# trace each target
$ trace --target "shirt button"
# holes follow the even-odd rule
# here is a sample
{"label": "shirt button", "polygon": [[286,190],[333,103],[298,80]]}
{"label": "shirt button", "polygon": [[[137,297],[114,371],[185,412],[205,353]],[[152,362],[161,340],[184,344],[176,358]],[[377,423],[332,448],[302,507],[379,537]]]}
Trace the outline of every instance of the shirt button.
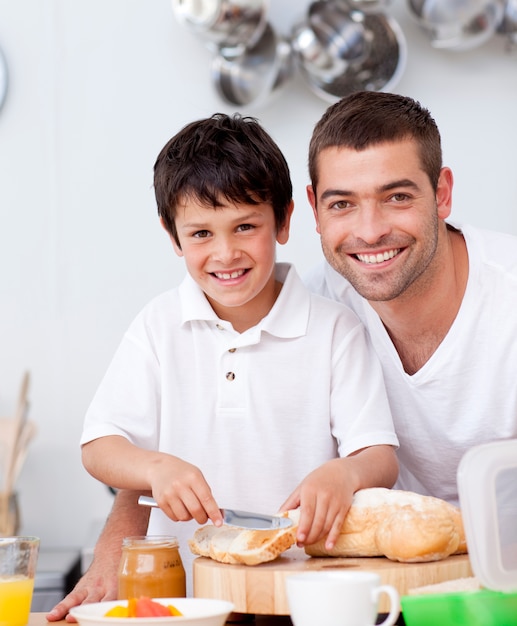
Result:
{"label": "shirt button", "polygon": [[221,324],[217,323],[216,326],[216,328],[220,330],[224,330],[224,328]]}
{"label": "shirt button", "polygon": [[231,354],[232,353],[236,352],[236,348],[231,348],[228,350]]}
{"label": "shirt button", "polygon": [[226,375],[226,379],[229,381],[233,381],[235,378],[235,373],[231,372],[227,372]]}

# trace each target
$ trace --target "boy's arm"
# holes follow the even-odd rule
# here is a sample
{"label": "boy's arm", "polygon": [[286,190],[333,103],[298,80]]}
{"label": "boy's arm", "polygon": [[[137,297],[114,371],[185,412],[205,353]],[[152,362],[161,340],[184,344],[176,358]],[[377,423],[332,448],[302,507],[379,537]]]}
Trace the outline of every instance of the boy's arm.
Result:
{"label": "boy's arm", "polygon": [[105,600],[113,600],[117,598],[117,572],[121,555],[122,539],[127,536],[146,535],[149,518],[149,508],[138,505],[139,492],[124,490],[117,493],[109,516],[95,546],[93,562],[71,592],[48,613],[47,621],[57,621],[65,618],[71,622],[76,621],[67,613],[71,608],[80,604],[97,602]]}
{"label": "boy's arm", "polygon": [[398,463],[394,448],[388,445],[379,445],[363,449],[347,457],[334,459],[322,465],[308,475],[293,492],[280,508],[281,511],[300,507],[300,520],[297,532],[297,545],[308,545],[326,537],[326,548],[330,550],[335,544],[352,501],[353,495],[357,490],[373,487],[381,487],[392,488],[398,476]]}
{"label": "boy's arm", "polygon": [[223,522],[221,513],[208,484],[199,468],[173,455],[157,451],[139,448],[122,436],[112,435],[93,440],[82,445],[82,457],[83,463],[88,472],[97,479],[115,488],[145,491],[151,491],[162,511],[174,521],[186,521],[194,519],[200,524],[205,524],[209,518],[217,527]]}

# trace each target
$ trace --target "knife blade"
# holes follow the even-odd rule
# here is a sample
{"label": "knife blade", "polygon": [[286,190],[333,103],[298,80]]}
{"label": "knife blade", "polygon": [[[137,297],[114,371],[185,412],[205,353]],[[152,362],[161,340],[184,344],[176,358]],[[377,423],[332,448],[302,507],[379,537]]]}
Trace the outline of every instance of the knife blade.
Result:
{"label": "knife blade", "polygon": [[[231,526],[255,530],[267,530],[287,528],[291,527],[294,523],[289,518],[225,508],[220,510],[222,512],[224,523]],[[137,503],[144,506],[159,507],[154,498],[147,496],[140,496]]]}

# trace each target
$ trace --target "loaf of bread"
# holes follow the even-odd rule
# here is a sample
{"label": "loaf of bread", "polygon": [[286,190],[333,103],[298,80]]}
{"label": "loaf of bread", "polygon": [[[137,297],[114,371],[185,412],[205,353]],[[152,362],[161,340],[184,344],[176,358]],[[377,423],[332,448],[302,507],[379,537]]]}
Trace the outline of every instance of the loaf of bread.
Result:
{"label": "loaf of bread", "polygon": [[390,559],[402,562],[420,562],[441,560],[452,554],[467,553],[465,537],[460,510],[441,499],[405,491],[380,488],[359,490],[354,496],[352,505],[346,517],[339,537],[333,549],[329,551],[322,540],[305,548],[306,553],[312,556],[329,556],[350,557],[385,556]]}
{"label": "loaf of bread", "polygon": [[[325,539],[305,547],[305,553],[315,557],[329,556],[338,557],[372,557],[385,556],[392,560],[409,563],[441,560],[452,554],[467,553],[464,530],[459,509],[440,499],[405,491],[380,488],[363,489],[356,493],[335,546],[330,551],[325,548]],[[223,563],[254,565],[272,560],[296,543],[296,533],[299,517],[299,510],[282,513],[293,521],[291,528],[257,531],[225,526],[219,528],[209,525],[199,528],[189,542],[190,549],[194,554],[208,557]]]}

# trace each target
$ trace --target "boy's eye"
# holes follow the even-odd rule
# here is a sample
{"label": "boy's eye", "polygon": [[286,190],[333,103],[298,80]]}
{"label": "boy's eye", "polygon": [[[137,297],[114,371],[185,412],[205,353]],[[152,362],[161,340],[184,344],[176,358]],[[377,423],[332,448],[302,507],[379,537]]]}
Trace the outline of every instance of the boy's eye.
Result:
{"label": "boy's eye", "polygon": [[193,237],[198,238],[205,238],[209,236],[209,231],[205,230],[201,230],[199,231],[195,231],[197,232],[193,233]]}
{"label": "boy's eye", "polygon": [[244,231],[249,230],[254,228],[255,227],[251,224],[241,224],[238,228],[238,230]]}

